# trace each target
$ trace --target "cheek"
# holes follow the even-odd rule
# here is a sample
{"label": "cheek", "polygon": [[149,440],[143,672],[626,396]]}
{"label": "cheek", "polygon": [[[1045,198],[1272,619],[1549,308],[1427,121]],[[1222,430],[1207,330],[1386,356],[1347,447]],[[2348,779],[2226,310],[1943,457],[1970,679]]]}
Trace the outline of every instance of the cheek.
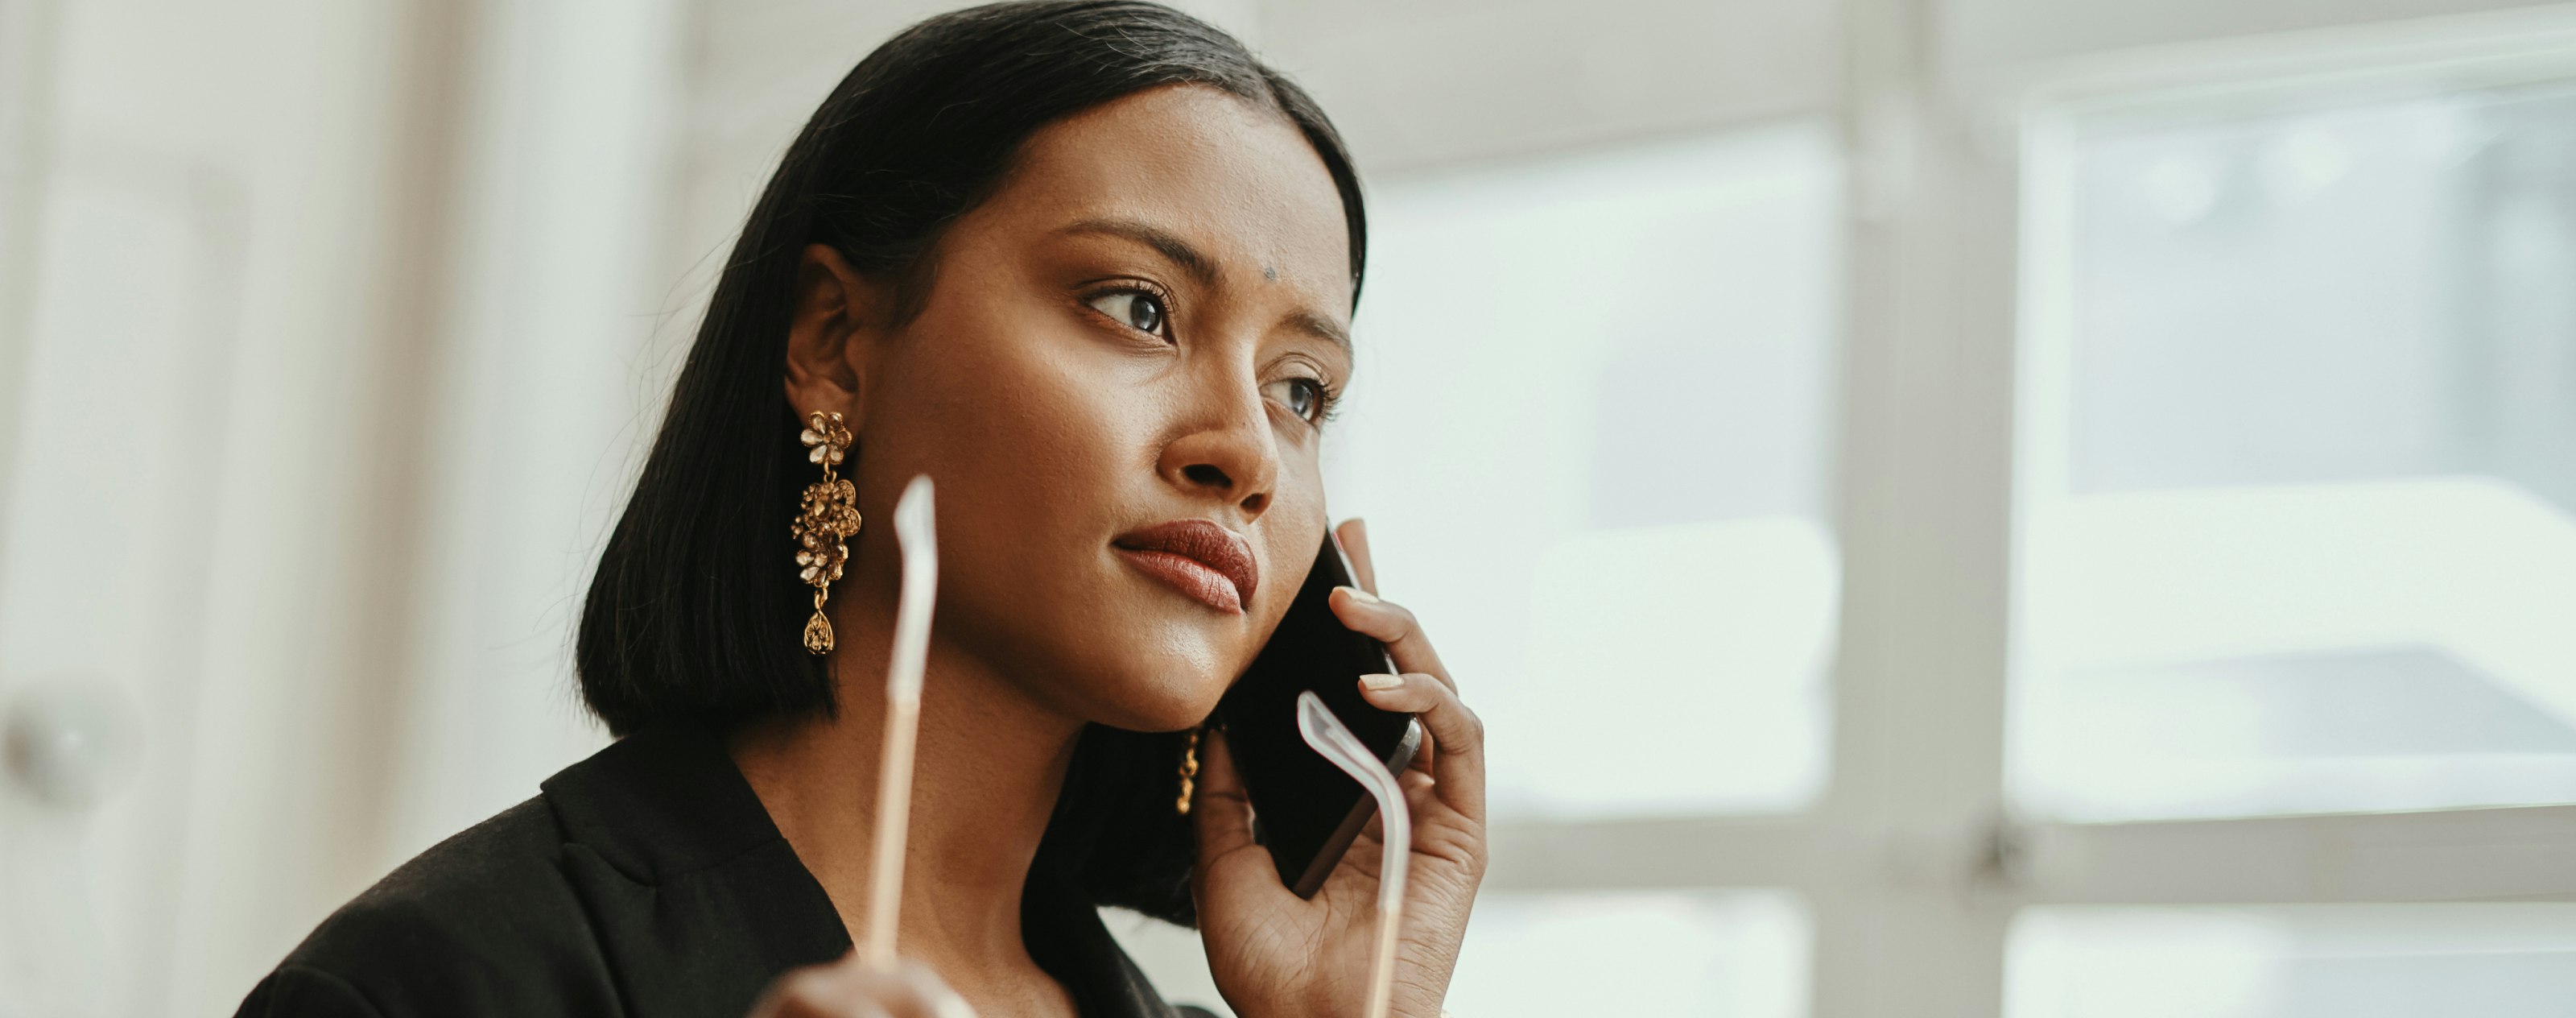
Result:
{"label": "cheek", "polygon": [[1136,401],[1105,398],[1122,384],[1079,348],[1082,337],[1049,334],[1066,331],[1066,324],[1022,311],[1016,314],[989,313],[938,323],[909,339],[913,354],[896,374],[903,392],[889,392],[888,423],[903,430],[905,445],[919,447],[945,491],[953,487],[972,496],[974,507],[1043,519],[1058,518],[1073,493],[1100,485],[1136,460],[1145,428]]}
{"label": "cheek", "polygon": [[913,473],[930,473],[938,482],[943,591],[941,623],[973,638],[975,644],[1035,669],[1061,664],[1040,659],[1103,644],[1116,627],[1095,609],[1110,538],[1135,522],[1120,515],[1139,483],[1151,483],[1156,412],[1118,358],[1062,314],[1002,301],[957,302],[961,307],[928,309],[907,332],[904,350],[886,365],[881,391],[869,400],[870,433],[863,440],[870,485],[882,490],[885,506]]}
{"label": "cheek", "polygon": [[1305,457],[1302,463],[1293,462],[1284,469],[1274,504],[1264,516],[1260,537],[1269,573],[1264,577],[1259,595],[1262,634],[1271,633],[1285,614],[1315,560],[1329,525],[1320,480],[1311,457]]}

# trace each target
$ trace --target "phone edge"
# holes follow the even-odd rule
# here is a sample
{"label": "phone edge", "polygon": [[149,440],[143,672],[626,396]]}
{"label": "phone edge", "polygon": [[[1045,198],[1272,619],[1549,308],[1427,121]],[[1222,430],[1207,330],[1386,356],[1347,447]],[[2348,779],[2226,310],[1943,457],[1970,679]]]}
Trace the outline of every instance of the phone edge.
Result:
{"label": "phone edge", "polygon": [[[1377,808],[1376,798],[1364,792],[1350,812],[1309,861],[1307,868],[1290,889],[1301,899],[1311,899],[1339,863]],[[1390,772],[1401,774],[1418,752],[1423,736],[1423,730],[1418,719],[1409,718],[1406,733],[1384,762]]]}

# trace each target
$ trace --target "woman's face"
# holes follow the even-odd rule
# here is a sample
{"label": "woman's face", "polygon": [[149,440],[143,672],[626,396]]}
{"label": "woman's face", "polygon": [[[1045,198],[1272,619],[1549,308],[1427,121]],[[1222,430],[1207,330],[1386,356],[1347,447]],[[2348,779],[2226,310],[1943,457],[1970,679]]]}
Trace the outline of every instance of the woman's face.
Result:
{"label": "woman's face", "polygon": [[[1340,198],[1316,151],[1284,117],[1213,89],[1176,85],[1138,93],[1047,127],[1030,138],[1000,190],[945,231],[918,315],[898,328],[885,322],[886,289],[850,279],[825,251],[809,269],[787,389],[799,412],[847,408],[856,437],[855,474],[871,523],[859,541],[856,581],[891,590],[894,558],[888,512],[905,481],[921,472],[936,480],[941,559],[940,643],[982,662],[1051,707],[1078,718],[1139,730],[1172,730],[1200,722],[1278,624],[1325,534],[1326,518],[1318,461],[1323,416],[1350,376],[1348,240]],[[843,386],[800,366],[817,290],[847,285],[853,298]]]}

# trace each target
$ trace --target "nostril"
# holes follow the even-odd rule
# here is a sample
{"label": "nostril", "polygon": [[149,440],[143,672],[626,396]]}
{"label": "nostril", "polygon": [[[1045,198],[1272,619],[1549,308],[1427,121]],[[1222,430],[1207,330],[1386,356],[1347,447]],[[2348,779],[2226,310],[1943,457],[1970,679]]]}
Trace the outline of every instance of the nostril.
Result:
{"label": "nostril", "polygon": [[1222,488],[1231,488],[1231,480],[1220,468],[1206,464],[1198,464],[1185,467],[1182,472],[1185,477],[1192,482],[1203,486]]}
{"label": "nostril", "polygon": [[1241,504],[1243,509],[1251,513],[1257,514],[1263,511],[1267,503],[1267,494],[1255,494],[1244,499]]}

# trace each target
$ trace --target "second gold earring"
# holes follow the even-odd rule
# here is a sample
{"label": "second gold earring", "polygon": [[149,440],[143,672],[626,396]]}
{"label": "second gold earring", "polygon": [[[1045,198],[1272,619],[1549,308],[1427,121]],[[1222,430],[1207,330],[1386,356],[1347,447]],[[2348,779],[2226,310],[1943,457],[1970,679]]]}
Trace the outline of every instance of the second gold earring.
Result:
{"label": "second gold earring", "polygon": [[1195,787],[1195,779],[1199,771],[1199,764],[1196,753],[1200,737],[1200,729],[1194,728],[1187,735],[1183,757],[1179,770],[1179,789],[1175,807],[1180,816],[1190,815]]}
{"label": "second gold earring", "polygon": [[834,649],[834,631],[824,610],[831,584],[842,577],[848,554],[846,539],[860,531],[862,522],[852,482],[835,474],[852,440],[840,413],[810,412],[799,440],[811,449],[808,461],[822,465],[823,479],[805,487],[792,533],[800,548],[795,557],[802,580],[813,588],[813,613],[803,631],[803,643],[809,653],[820,655]]}

